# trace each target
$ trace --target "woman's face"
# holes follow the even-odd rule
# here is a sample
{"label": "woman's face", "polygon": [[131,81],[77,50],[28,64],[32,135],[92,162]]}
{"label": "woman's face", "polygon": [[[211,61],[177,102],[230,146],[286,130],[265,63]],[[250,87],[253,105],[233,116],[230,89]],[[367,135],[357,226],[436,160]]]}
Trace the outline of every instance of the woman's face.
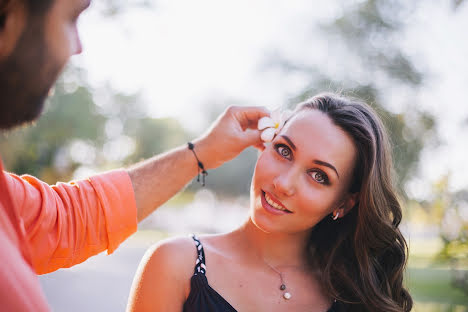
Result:
{"label": "woman's face", "polygon": [[345,205],[350,197],[349,188],[357,152],[352,139],[346,132],[334,125],[327,115],[317,110],[307,109],[295,114],[276,137],[271,144],[267,146],[258,159],[253,177],[251,188],[251,219],[256,226],[266,232],[275,232],[296,233],[310,230],[315,225],[326,216]]}

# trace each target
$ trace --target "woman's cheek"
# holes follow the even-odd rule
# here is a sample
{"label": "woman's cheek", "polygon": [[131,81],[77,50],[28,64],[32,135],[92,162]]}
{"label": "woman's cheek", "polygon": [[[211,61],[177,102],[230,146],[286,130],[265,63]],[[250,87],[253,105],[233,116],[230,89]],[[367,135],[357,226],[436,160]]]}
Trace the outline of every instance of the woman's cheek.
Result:
{"label": "woman's cheek", "polygon": [[332,191],[328,189],[321,188],[317,188],[309,187],[308,189],[302,192],[300,203],[306,213],[311,216],[314,216],[320,220],[325,217],[333,211],[335,204],[334,195]]}
{"label": "woman's cheek", "polygon": [[269,151],[265,150],[262,154],[258,160],[257,165],[257,171],[259,171],[259,175],[264,178],[269,180],[270,183],[272,183],[275,176],[281,172],[286,169],[283,163],[277,159],[273,153],[273,151]]}

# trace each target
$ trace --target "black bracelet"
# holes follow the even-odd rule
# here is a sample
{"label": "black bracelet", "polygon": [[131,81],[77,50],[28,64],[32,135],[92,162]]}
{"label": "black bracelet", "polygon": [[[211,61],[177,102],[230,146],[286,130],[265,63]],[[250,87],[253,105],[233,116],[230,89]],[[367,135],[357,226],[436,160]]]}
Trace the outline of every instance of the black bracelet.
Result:
{"label": "black bracelet", "polygon": [[194,149],[194,144],[190,142],[188,142],[188,147],[193,153],[197,161],[198,167],[197,183],[198,182],[200,182],[200,172],[202,175],[202,186],[205,186],[205,178],[208,174],[204,167],[203,163],[199,160],[196,153]]}

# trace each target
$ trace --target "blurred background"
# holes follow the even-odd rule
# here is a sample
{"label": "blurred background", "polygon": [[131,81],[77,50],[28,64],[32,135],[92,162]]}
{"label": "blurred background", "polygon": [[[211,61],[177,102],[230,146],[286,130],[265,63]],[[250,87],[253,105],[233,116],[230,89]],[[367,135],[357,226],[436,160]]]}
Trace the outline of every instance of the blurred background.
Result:
{"label": "blurred background", "polygon": [[[36,124],[0,136],[0,148],[7,170],[35,175],[50,183],[82,178],[92,174],[127,165],[183,144],[201,134],[228,105],[262,105],[270,108],[289,107],[319,92],[332,91],[361,98],[376,108],[391,133],[395,165],[404,207],[403,231],[409,243],[411,253],[405,281],[415,301],[415,311],[468,311],[468,107],[466,97],[468,82],[468,2],[463,0],[421,1],[387,0],[324,1],[296,0],[217,1],[153,0],[95,0],[79,21],[84,53],[74,57],[57,84],[43,116]],[[206,187],[202,189],[195,182],[139,225],[139,231],[111,256],[99,255],[76,267],[42,276],[40,280],[54,311],[124,311],[136,267],[147,247],[165,237],[192,233],[213,233],[232,230],[247,218],[249,184],[257,155],[256,150],[248,149],[235,160],[209,173]]]}

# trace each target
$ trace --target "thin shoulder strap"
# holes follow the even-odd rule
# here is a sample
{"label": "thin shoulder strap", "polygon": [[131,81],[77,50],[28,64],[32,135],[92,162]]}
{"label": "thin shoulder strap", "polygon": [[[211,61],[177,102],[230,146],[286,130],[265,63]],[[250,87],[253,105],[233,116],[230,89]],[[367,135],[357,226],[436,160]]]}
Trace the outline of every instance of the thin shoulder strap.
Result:
{"label": "thin shoulder strap", "polygon": [[205,259],[205,255],[202,243],[200,241],[194,234],[189,235],[191,236],[191,237],[194,241],[196,246],[197,252],[197,257],[194,272],[195,275],[199,273],[205,275],[206,271]]}

